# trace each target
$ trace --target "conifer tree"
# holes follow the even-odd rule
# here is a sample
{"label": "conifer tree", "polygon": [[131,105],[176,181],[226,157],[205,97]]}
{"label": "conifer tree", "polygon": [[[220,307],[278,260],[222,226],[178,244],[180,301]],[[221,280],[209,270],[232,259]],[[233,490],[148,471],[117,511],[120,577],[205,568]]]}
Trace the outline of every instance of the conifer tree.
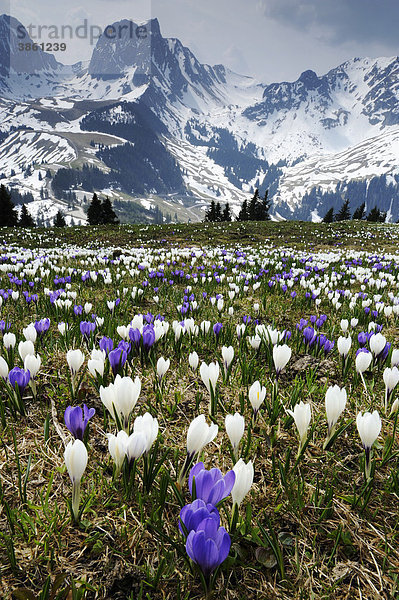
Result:
{"label": "conifer tree", "polygon": [[[101,208],[102,210],[102,224],[110,224],[114,225],[119,224],[119,220],[116,215],[109,197],[106,197],[102,202]],[[163,221],[163,217],[162,213],[158,208],[159,212],[159,222],[162,223]]]}
{"label": "conifer tree", "polygon": [[386,212],[381,211],[378,207],[374,206],[373,208],[368,215],[367,214],[366,220],[370,222],[380,222],[382,223],[386,221]]}
{"label": "conifer tree", "polygon": [[212,200],[210,206],[205,215],[205,222],[215,222],[216,218],[216,204],[214,200]]}
{"label": "conifer tree", "polygon": [[54,227],[65,227],[66,225],[65,217],[64,216],[61,210],[59,210],[56,215],[55,219],[54,220]]}
{"label": "conifer tree", "polygon": [[257,220],[258,213],[259,211],[258,207],[259,201],[259,191],[260,190],[256,189],[254,195],[250,201],[248,209],[248,220],[252,221]]}
{"label": "conifer tree", "polygon": [[222,221],[226,222],[230,222],[232,220],[230,207],[229,203],[226,203],[222,214]]}
{"label": "conifer tree", "polygon": [[269,199],[268,198],[268,189],[266,189],[265,194],[263,199],[264,200],[259,202],[257,220],[263,221],[267,221],[271,219],[269,212],[271,203]]}
{"label": "conifer tree", "polygon": [[334,210],[332,206],[327,212],[324,217],[322,221],[324,223],[332,223],[334,220]]}
{"label": "conifer tree", "polygon": [[18,219],[14,204],[13,204],[9,190],[2,184],[0,187],[0,227],[3,226],[13,227],[17,225]]}
{"label": "conifer tree", "polygon": [[365,202],[363,202],[354,212],[352,218],[352,220],[363,220],[365,217]]}
{"label": "conifer tree", "polygon": [[89,225],[98,225],[102,223],[102,205],[96,193],[94,193],[92,200],[87,210],[87,216]]}
{"label": "conifer tree", "polygon": [[215,212],[215,222],[221,222],[222,220],[222,214],[220,202],[218,202],[216,203]]}
{"label": "conifer tree", "polygon": [[348,220],[350,219],[349,200],[350,199],[346,199],[342,204],[340,209],[336,215],[335,218],[336,221],[341,221]]}
{"label": "conifer tree", "polygon": [[27,209],[25,204],[23,204],[22,207],[20,217],[18,222],[18,226],[21,227],[35,227],[35,223],[31,215]]}
{"label": "conifer tree", "polygon": [[246,199],[245,199],[242,204],[237,220],[240,221],[247,221],[249,220],[248,203]]}

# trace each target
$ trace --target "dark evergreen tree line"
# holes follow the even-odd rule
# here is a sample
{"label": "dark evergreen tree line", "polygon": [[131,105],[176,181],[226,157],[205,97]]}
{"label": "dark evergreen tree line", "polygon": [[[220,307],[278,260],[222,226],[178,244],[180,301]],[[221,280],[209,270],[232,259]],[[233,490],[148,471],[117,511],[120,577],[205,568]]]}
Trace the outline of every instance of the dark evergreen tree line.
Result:
{"label": "dark evergreen tree line", "polygon": [[110,224],[114,225],[119,223],[119,222],[113,209],[111,201],[108,197],[104,198],[101,202],[96,193],[94,193],[92,200],[87,210],[87,216],[89,225],[99,225]]}
{"label": "dark evergreen tree line", "polygon": [[221,208],[220,202],[216,202],[212,200],[209,208],[206,212],[205,217],[205,222],[228,222],[232,220],[230,207],[229,203],[226,203],[224,209]]}
{"label": "dark evergreen tree line", "polygon": [[370,222],[385,222],[387,214],[386,212],[382,211],[375,205],[366,216],[366,203],[363,201],[360,206],[357,207],[353,213],[352,218],[350,212],[350,203],[348,198],[342,204],[338,212],[335,215],[333,206],[328,210],[323,219],[323,223],[331,223],[334,221],[338,222],[351,219],[354,220],[363,220],[365,219]]}

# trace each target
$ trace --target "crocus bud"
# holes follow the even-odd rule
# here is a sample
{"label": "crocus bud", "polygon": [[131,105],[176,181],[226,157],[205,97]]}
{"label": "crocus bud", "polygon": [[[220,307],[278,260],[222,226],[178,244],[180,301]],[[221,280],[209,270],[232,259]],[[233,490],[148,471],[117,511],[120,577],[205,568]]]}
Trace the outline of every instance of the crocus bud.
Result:
{"label": "crocus bud", "polygon": [[190,424],[187,434],[187,452],[190,457],[202,451],[203,447],[212,441],[216,436],[218,432],[218,426],[213,423],[209,426],[206,422],[205,417],[203,414],[195,418]]}
{"label": "crocus bud", "polygon": [[285,345],[275,345],[273,348],[273,358],[274,364],[276,371],[276,377],[278,377],[280,373],[284,368],[287,364],[290,359],[291,355],[291,349],[288,345],[284,344]]}
{"label": "crocus bud", "polygon": [[170,359],[165,360],[163,357],[160,357],[157,362],[157,374],[160,381],[166,373],[169,368],[170,364]]}
{"label": "crocus bud", "polygon": [[83,352],[79,349],[74,350],[69,350],[66,356],[68,365],[71,371],[72,376],[76,376],[77,373],[83,364],[85,359]]}
{"label": "crocus bud", "polygon": [[132,433],[129,437],[127,442],[126,451],[127,457],[130,463],[140,458],[144,453],[146,449],[147,445],[147,439],[145,434],[141,431],[137,431]]}
{"label": "crocus bud", "polygon": [[221,353],[222,351],[223,364],[225,373],[227,373],[227,371],[234,358],[234,350],[232,346],[227,347],[223,346]]}
{"label": "crocus bud", "polygon": [[137,417],[134,422],[133,432],[142,432],[145,436],[146,440],[145,453],[148,453],[157,437],[159,428],[158,422],[156,418],[153,418],[151,414],[147,412],[142,416]]}
{"label": "crocus bud", "polygon": [[24,330],[23,328],[23,334],[26,340],[35,343],[37,338],[37,332],[33,324],[28,325]]}
{"label": "crocus bud", "polygon": [[301,449],[306,440],[308,430],[311,418],[311,409],[310,404],[306,404],[301,401],[294,406],[294,411],[287,409],[287,413],[291,415],[293,418],[297,427],[300,439],[300,449]]}
{"label": "crocus bud", "polygon": [[325,405],[328,427],[328,438],[331,437],[334,428],[341,414],[344,410],[346,405],[347,398],[347,394],[345,388],[340,389],[338,385],[328,387],[325,397]]}
{"label": "crocus bud", "polygon": [[121,430],[116,436],[112,434],[107,434],[108,442],[108,446],[109,452],[111,456],[115,463],[116,471],[116,475],[118,475],[120,471],[124,461],[126,455],[127,449],[127,445],[129,437],[125,431]]}
{"label": "crocus bud", "polygon": [[391,367],[399,365],[399,349],[395,349],[392,351],[391,360]]}
{"label": "crocus bud", "polygon": [[32,379],[35,379],[41,365],[41,358],[39,355],[35,355],[29,354],[25,357],[24,362],[24,369],[29,371]]}
{"label": "crocus bud", "polygon": [[80,481],[86,468],[88,460],[88,454],[84,444],[80,439],[76,439],[73,441],[71,440],[65,448],[64,457],[66,466],[72,483],[76,481]]}
{"label": "crocus bud", "polygon": [[249,399],[255,415],[258,411],[266,396],[266,389],[263,385],[262,387],[259,381],[255,381],[251,386],[249,390]]}
{"label": "crocus bud", "polygon": [[380,333],[378,333],[371,336],[369,342],[369,346],[372,353],[374,357],[378,356],[384,349],[386,344],[386,338]]}
{"label": "crocus bud", "polygon": [[203,382],[209,393],[211,394],[211,387],[214,394],[216,388],[217,380],[219,376],[219,364],[212,362],[207,365],[204,361],[200,368],[200,374]]}
{"label": "crocus bud", "polygon": [[352,339],[351,341],[351,336],[345,337],[341,336],[338,338],[337,345],[338,351],[341,356],[342,356],[344,360],[347,356],[351,347]]}
{"label": "crocus bud", "polygon": [[3,345],[5,349],[9,350],[14,348],[16,344],[16,337],[14,333],[8,332],[3,335]]}
{"label": "crocus bud", "polygon": [[189,356],[189,364],[191,368],[191,369],[195,371],[198,367],[199,362],[199,358],[197,352],[193,351],[195,352],[190,353]]}
{"label": "crocus bud", "polygon": [[225,418],[225,428],[233,448],[233,450],[235,453],[244,433],[245,425],[245,418],[237,412],[233,415],[227,414]]}
{"label": "crocus bud", "polygon": [[89,371],[91,375],[95,378],[99,375],[102,377],[104,375],[104,371],[105,365],[103,360],[95,359],[89,359],[88,362],[87,366]]}
{"label": "crocus bud", "polygon": [[80,497],[80,482],[87,465],[88,460],[88,456],[86,448],[83,442],[76,438],[74,441],[70,441],[65,449],[64,456],[65,463],[71,480],[73,485],[72,498],[72,510],[75,520],[78,520]]}
{"label": "crocus bud", "polygon": [[251,460],[246,465],[242,458],[233,466],[233,470],[236,476],[234,485],[231,493],[233,501],[233,505],[236,504],[239,506],[249,491],[253,483],[254,474],[254,470],[253,465]]}
{"label": "crocus bud", "polygon": [[349,325],[349,323],[347,319],[342,319],[340,322],[341,329],[343,333],[346,333],[348,329]]}
{"label": "crocus bud", "polygon": [[383,374],[383,378],[385,385],[385,412],[387,410],[389,399],[391,395],[399,381],[399,371],[397,367],[390,368],[386,368]]}
{"label": "crocus bud", "polygon": [[366,460],[366,466],[365,470],[367,480],[370,476],[371,467],[370,460],[370,450],[380,433],[381,429],[381,419],[376,409],[373,413],[365,412],[363,416],[361,412],[358,413],[356,422],[359,435],[365,450]]}
{"label": "crocus bud", "polygon": [[369,351],[364,352],[362,351],[357,354],[355,362],[356,366],[356,371],[360,374],[361,374],[367,370],[370,366],[372,359],[372,355]]}
{"label": "crocus bud", "polygon": [[361,412],[357,415],[357,428],[363,445],[365,449],[370,449],[380,433],[381,429],[381,419],[376,409],[372,414],[366,411],[363,416]]}
{"label": "crocus bud", "polygon": [[4,379],[5,381],[8,377],[9,369],[8,370],[8,365],[4,358],[2,357],[0,357],[0,377]]}

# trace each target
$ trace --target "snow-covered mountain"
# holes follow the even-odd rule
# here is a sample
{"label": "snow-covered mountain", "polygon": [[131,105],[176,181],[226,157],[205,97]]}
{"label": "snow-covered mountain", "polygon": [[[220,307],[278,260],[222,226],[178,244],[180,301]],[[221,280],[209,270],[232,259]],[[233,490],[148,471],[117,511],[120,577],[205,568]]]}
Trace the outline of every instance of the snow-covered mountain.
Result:
{"label": "snow-covered mountain", "polygon": [[[235,74],[221,65],[204,65],[177,39],[163,37],[157,19],[138,24],[127,20],[111,24],[99,39],[88,64],[63,65],[51,55],[41,51],[20,53],[18,46],[22,31],[28,44],[30,39],[27,31],[15,19],[2,15],[0,19],[0,171],[11,188],[29,191],[36,200],[57,197],[57,202],[67,202],[84,219],[84,196],[89,197],[93,190],[105,190],[117,204],[136,218],[143,218],[150,205],[181,219],[201,219],[210,199],[231,203],[234,213],[255,187],[269,188],[275,218],[320,218],[332,204],[337,205],[352,191],[353,209],[364,200],[372,207],[378,199],[369,189],[378,189],[382,206],[387,206],[392,220],[399,218],[399,62],[399,58],[353,59],[321,76],[307,70],[294,82],[263,84],[249,77]],[[33,177],[44,170],[46,178]],[[130,201],[137,198],[140,211]]]}

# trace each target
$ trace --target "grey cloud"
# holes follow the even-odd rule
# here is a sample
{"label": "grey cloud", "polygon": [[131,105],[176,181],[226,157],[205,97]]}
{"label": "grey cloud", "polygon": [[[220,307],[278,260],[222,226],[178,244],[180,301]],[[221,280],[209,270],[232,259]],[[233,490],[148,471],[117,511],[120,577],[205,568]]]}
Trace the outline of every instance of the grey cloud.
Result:
{"label": "grey cloud", "polygon": [[316,31],[320,27],[328,42],[335,44],[347,42],[371,42],[398,47],[399,54],[399,0],[261,0],[265,15],[276,21],[299,30],[310,32]]}

